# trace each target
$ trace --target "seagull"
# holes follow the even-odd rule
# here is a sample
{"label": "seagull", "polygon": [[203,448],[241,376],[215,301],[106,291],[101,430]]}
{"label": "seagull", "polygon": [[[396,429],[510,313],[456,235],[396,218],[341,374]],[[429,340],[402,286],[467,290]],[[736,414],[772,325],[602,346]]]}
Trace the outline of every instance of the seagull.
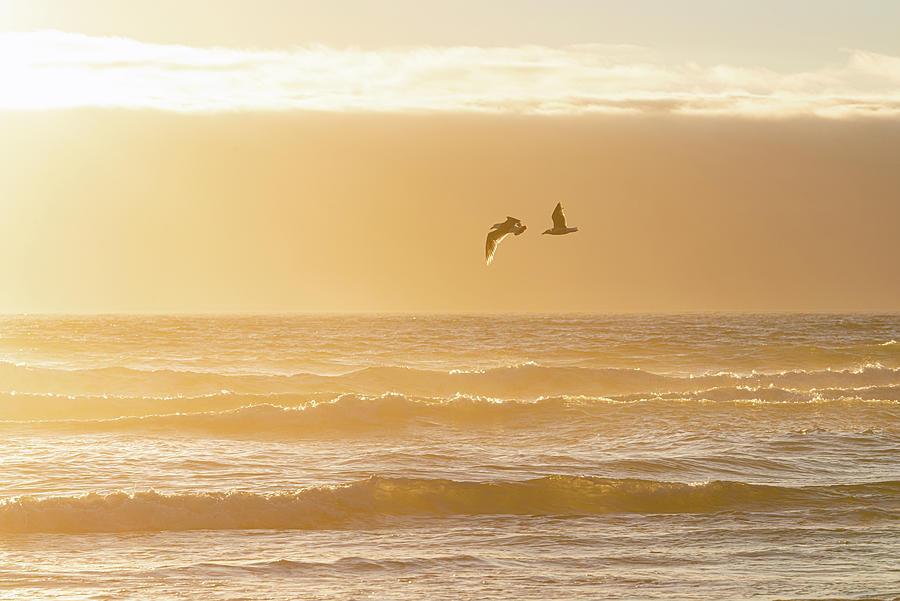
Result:
{"label": "seagull", "polygon": [[519,235],[527,229],[525,225],[518,219],[508,215],[505,222],[494,224],[487,236],[486,242],[485,255],[486,264],[490,265],[493,259],[496,249],[500,242],[510,234]]}
{"label": "seagull", "polygon": [[555,208],[552,214],[553,228],[543,232],[543,234],[560,235],[564,235],[578,231],[577,227],[573,228],[567,227],[565,214],[561,203],[558,203]]}

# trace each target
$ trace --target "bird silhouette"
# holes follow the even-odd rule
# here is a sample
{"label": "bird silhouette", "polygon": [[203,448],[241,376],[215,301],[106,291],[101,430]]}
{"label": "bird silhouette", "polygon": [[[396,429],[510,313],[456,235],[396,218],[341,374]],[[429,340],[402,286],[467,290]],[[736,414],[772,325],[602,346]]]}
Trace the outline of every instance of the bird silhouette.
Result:
{"label": "bird silhouette", "polygon": [[517,236],[524,232],[527,228],[519,219],[513,217],[507,216],[506,221],[499,223],[493,225],[487,236],[485,251],[485,261],[488,266],[492,263],[496,249],[500,242],[505,239],[508,235],[512,234]]}
{"label": "bird silhouette", "polygon": [[558,202],[552,214],[553,228],[546,230],[541,234],[564,235],[578,231],[578,227],[567,227],[566,218],[562,205]]}

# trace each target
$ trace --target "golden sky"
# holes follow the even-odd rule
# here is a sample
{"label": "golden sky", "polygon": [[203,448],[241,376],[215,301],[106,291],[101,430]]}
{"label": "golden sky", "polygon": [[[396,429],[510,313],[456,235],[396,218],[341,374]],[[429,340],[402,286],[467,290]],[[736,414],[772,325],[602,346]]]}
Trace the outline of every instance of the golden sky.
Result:
{"label": "golden sky", "polygon": [[[819,26],[804,21],[796,2],[771,26],[775,3],[747,3],[742,19],[727,16],[715,2],[685,2],[676,16],[668,3],[645,1],[638,9],[607,2],[458,3],[452,17],[443,3],[342,3],[238,2],[0,1],[0,234],[0,312],[227,311],[643,311],[900,310],[900,173],[900,43],[886,32],[885,20],[900,16],[900,4],[818,2]],[[494,265],[485,268],[482,251],[487,227],[508,215],[522,218],[529,231],[500,245]],[[556,201],[562,201],[577,235],[541,238]],[[503,6],[520,12],[519,20],[504,19]]]}

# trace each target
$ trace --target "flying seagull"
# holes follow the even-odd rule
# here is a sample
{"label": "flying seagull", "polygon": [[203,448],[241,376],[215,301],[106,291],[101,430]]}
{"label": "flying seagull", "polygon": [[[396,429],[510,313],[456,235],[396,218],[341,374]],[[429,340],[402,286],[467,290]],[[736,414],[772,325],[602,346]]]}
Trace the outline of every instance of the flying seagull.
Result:
{"label": "flying seagull", "polygon": [[577,227],[573,228],[567,227],[565,214],[561,203],[558,203],[555,208],[552,214],[553,228],[543,232],[543,234],[560,235],[564,235],[578,231]]}
{"label": "flying seagull", "polygon": [[505,222],[494,224],[487,236],[486,242],[485,255],[486,264],[490,265],[493,259],[496,249],[500,242],[510,234],[518,235],[524,232],[528,228],[518,219],[508,215]]}

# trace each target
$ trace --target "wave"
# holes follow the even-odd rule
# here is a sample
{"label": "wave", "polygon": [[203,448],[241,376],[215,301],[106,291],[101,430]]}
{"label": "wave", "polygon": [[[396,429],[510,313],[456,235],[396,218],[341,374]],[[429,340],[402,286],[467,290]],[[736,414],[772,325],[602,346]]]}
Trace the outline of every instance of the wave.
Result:
{"label": "wave", "polygon": [[879,385],[852,387],[832,387],[805,389],[781,388],[770,384],[766,386],[727,386],[687,392],[673,392],[648,395],[638,394],[614,396],[612,398],[622,401],[632,401],[652,399],[709,401],[721,402],[750,401],[766,403],[813,403],[827,401],[846,401],[850,400],[891,402],[900,401],[900,384]]}
{"label": "wave", "polygon": [[847,370],[794,371],[743,374],[728,372],[691,376],[664,375],[637,369],[543,366],[530,363],[481,371],[438,371],[399,367],[373,367],[333,376],[304,373],[287,376],[237,375],[166,370],[144,371],[120,367],[79,370],[64,370],[7,364],[0,364],[0,380],[6,392],[46,393],[63,395],[166,396],[193,396],[213,394],[225,390],[238,394],[274,394],[283,393],[310,394],[331,391],[340,393],[373,394],[392,392],[425,397],[449,397],[458,393],[507,399],[529,399],[557,395],[607,396],[629,394],[683,393],[728,386],[777,387],[788,389],[838,388],[900,385],[900,369],[871,363]]}
{"label": "wave", "polygon": [[254,573],[270,575],[319,574],[357,574],[365,572],[415,570],[428,570],[437,571],[472,568],[488,568],[497,566],[493,561],[471,555],[460,554],[456,555],[429,557],[378,559],[356,556],[344,557],[331,561],[309,561],[282,559],[239,563],[217,563],[207,562],[184,566],[162,568],[153,570],[153,574],[159,576],[169,576],[195,572],[203,574],[216,573],[222,574],[233,573]]}
{"label": "wave", "polygon": [[[117,578],[135,577],[165,579],[195,575],[200,577],[251,574],[266,576],[287,576],[302,575],[319,576],[351,574],[355,576],[368,572],[419,570],[442,571],[447,570],[496,568],[496,560],[465,554],[448,555],[378,558],[355,556],[341,557],[331,561],[322,561],[279,559],[253,561],[249,558],[202,562],[145,569],[103,569],[103,576]],[[13,588],[31,586],[41,583],[42,574],[33,572],[0,570],[0,588]],[[82,577],[94,575],[89,571],[76,575],[54,574],[54,583],[67,582],[74,585],[83,584]]]}
{"label": "wave", "polygon": [[[386,394],[375,397],[343,395],[331,401],[316,402],[294,407],[263,403],[222,411],[153,415],[94,420],[60,420],[6,424],[22,427],[53,428],[78,431],[112,431],[151,430],[212,433],[222,435],[247,435],[264,433],[297,436],[336,432],[386,431],[419,425],[425,426],[461,424],[466,425],[492,423],[526,422],[561,425],[559,420],[583,415],[580,404],[564,399],[550,399],[538,401],[499,401],[461,396],[446,400],[411,399],[402,395]],[[596,402],[609,404],[609,400]]]}
{"label": "wave", "polygon": [[158,415],[164,414],[227,411],[255,405],[266,404],[288,407],[300,407],[316,402],[327,402],[339,398],[341,393],[238,393],[226,390],[198,395],[171,395],[167,396],[137,395],[81,395],[42,393],[0,392],[0,422],[15,420],[67,420],[72,419],[97,420]]}
{"label": "wave", "polygon": [[364,527],[388,518],[500,515],[586,516],[616,513],[662,514],[704,514],[728,511],[751,512],[780,512],[802,510],[842,511],[869,519],[897,519],[900,481],[797,488],[718,481],[690,484],[674,482],[555,475],[523,481],[474,482],[434,479],[373,477],[344,485],[311,487],[289,492],[268,493],[238,492],[164,494],[152,491],[41,498],[13,498],[0,503],[0,532],[93,532],[257,529],[320,529]]}
{"label": "wave", "polygon": [[[461,395],[446,399],[418,399],[396,394],[387,394],[371,397],[349,394],[326,400],[301,402],[294,398],[286,405],[263,402],[222,410],[170,413],[95,419],[60,419],[0,422],[0,427],[79,432],[117,432],[134,431],[176,433],[193,433],[243,437],[267,436],[302,437],[339,434],[386,433],[414,428],[453,427],[464,429],[499,426],[504,428],[539,429],[560,434],[579,428],[593,429],[601,424],[611,427],[625,416],[629,420],[670,415],[673,420],[732,416],[745,403],[791,405],[804,412],[814,402],[819,419],[827,419],[828,410],[839,418],[849,406],[872,409],[856,415],[873,423],[881,423],[884,407],[894,410],[900,401],[859,398],[863,396],[900,396],[899,388],[876,393],[854,391],[849,399],[839,395],[832,399],[821,398],[816,394],[779,389],[715,389],[689,396],[675,395],[630,398],[552,397],[529,401],[510,401]],[[234,402],[245,399],[244,395],[227,395],[217,402]]]}

